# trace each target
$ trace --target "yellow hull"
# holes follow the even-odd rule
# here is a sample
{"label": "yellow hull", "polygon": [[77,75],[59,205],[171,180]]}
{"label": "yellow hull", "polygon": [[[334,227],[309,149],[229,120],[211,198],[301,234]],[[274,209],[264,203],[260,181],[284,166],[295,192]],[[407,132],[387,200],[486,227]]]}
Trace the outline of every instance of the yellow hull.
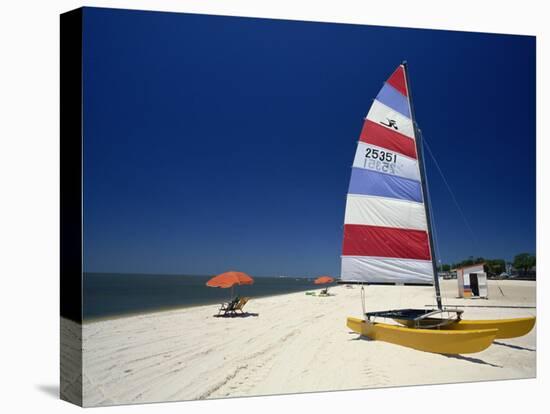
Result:
{"label": "yellow hull", "polygon": [[395,344],[427,352],[446,354],[460,354],[477,353],[489,347],[497,335],[498,329],[454,330],[422,329],[407,328],[406,327],[366,321],[359,318],[347,317],[347,326],[355,332],[374,340],[378,340]]}
{"label": "yellow hull", "polygon": [[531,331],[534,326],[536,321],[536,317],[526,317],[524,318],[492,320],[464,320],[448,325],[443,329],[460,331],[465,330],[494,329],[499,329],[495,338],[502,339],[520,337]]}

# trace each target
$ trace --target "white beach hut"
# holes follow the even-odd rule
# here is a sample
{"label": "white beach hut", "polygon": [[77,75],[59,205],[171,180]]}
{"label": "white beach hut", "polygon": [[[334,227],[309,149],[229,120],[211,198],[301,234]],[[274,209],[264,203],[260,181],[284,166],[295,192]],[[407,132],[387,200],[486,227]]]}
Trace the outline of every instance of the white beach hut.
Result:
{"label": "white beach hut", "polygon": [[488,298],[487,274],[484,271],[484,263],[474,265],[455,269],[457,270],[457,276],[459,297],[464,298]]}

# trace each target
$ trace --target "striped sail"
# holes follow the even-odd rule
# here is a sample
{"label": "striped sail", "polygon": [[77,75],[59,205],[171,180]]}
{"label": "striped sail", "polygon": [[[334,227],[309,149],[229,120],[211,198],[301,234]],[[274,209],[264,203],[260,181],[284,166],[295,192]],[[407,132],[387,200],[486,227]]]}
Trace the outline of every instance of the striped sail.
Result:
{"label": "striped sail", "polygon": [[434,277],[428,231],[427,215],[424,201],[414,128],[404,66],[400,65],[385,83],[373,103],[364,122],[353,163],[345,210],[341,279],[348,282],[411,284],[433,284]]}

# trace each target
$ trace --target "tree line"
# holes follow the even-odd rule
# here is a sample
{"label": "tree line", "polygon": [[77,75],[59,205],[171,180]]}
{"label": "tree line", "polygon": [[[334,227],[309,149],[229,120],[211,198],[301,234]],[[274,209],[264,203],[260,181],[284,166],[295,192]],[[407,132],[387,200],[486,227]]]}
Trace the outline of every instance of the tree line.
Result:
{"label": "tree line", "polygon": [[[446,272],[450,271],[452,269],[469,266],[482,263],[485,263],[484,270],[488,275],[499,275],[504,272],[506,272],[506,266],[507,262],[503,259],[489,259],[482,257],[475,258],[471,256],[470,258],[454,263],[441,265],[441,271]],[[534,254],[526,253],[521,253],[516,255],[511,263],[512,267],[518,272],[523,275],[531,271],[532,268],[536,266],[536,257]]]}

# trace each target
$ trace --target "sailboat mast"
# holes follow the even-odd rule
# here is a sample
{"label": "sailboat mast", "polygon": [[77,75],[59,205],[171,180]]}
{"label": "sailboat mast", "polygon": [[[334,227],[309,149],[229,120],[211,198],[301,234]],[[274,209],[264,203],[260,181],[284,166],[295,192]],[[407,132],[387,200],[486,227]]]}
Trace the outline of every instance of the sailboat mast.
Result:
{"label": "sailboat mast", "polygon": [[441,310],[442,308],[441,294],[440,289],[437,264],[432,233],[431,217],[429,200],[427,188],[426,177],[423,153],[422,140],[422,136],[420,131],[416,122],[409,76],[407,63],[405,60],[403,64],[407,89],[408,93],[411,117],[413,125],[418,163],[420,171],[422,194],[425,207],[426,217],[428,232],[428,237],[430,248],[434,278],[434,283],[436,294],[437,307]]}

